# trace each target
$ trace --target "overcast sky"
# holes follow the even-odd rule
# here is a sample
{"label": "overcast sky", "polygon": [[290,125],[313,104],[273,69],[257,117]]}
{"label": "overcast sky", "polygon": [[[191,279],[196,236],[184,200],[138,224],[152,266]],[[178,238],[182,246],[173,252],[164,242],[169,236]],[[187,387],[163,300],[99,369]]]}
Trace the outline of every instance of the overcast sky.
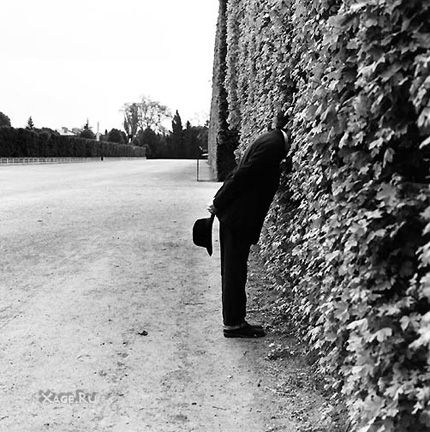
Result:
{"label": "overcast sky", "polygon": [[101,130],[122,127],[121,107],[124,103],[137,101],[141,95],[146,95],[168,106],[173,110],[178,109],[184,122],[188,119],[195,125],[199,117],[203,120],[208,116],[210,105],[212,68],[218,0],[8,0],[1,3],[2,22],[0,27],[1,53],[0,84],[0,110],[10,117],[14,127],[24,127],[31,115],[36,127],[82,127],[88,119],[95,132],[98,120]]}

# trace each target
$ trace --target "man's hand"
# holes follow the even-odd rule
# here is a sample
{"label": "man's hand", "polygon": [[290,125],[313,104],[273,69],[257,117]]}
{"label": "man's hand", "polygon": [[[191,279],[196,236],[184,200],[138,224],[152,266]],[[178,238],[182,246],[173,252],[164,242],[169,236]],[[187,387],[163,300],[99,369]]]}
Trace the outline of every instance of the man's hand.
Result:
{"label": "man's hand", "polygon": [[207,208],[207,209],[212,215],[216,214],[217,209],[215,207],[213,204],[214,203],[210,203]]}

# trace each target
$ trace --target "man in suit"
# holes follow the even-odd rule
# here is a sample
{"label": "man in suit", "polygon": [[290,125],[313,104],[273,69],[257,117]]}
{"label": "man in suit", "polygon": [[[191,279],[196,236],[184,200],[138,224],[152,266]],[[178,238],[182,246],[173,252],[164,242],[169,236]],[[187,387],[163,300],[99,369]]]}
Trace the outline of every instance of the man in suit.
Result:
{"label": "man in suit", "polygon": [[282,129],[286,120],[278,122],[276,129],[262,135],[255,140],[247,149],[237,167],[232,171],[216,194],[208,210],[218,218],[220,223],[220,240],[224,333],[224,337],[261,337],[265,335],[264,329],[260,326],[252,325],[246,322],[246,293],[245,288],[247,277],[247,263],[251,245],[258,242],[264,220],[279,184],[280,176],[280,163],[286,156],[290,146],[287,132]]}

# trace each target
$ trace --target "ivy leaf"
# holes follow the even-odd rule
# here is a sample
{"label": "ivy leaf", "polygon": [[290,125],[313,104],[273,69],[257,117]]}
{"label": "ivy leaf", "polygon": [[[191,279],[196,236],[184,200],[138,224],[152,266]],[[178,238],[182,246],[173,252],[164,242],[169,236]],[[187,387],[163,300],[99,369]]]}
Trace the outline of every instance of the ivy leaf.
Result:
{"label": "ivy leaf", "polygon": [[375,61],[374,63],[370,64],[371,65],[361,67],[358,71],[358,75],[363,77],[366,78],[370,77],[375,71],[377,64]]}
{"label": "ivy leaf", "polygon": [[426,138],[420,145],[420,149],[421,149],[429,145],[430,145],[430,136]]}
{"label": "ivy leaf", "polygon": [[377,210],[371,211],[366,212],[365,215],[367,219],[378,219],[382,217],[382,213],[378,208]]}
{"label": "ivy leaf", "polygon": [[418,33],[414,35],[414,36],[421,48],[426,48],[426,49],[430,48],[430,33]]}
{"label": "ivy leaf", "polygon": [[387,327],[379,330],[372,335],[371,340],[372,342],[375,338],[378,342],[382,342],[388,338],[392,336],[393,332],[392,333],[392,328],[388,327]]}
{"label": "ivy leaf", "polygon": [[430,286],[426,286],[428,287],[423,288],[422,292],[423,296],[428,298],[430,301]]}
{"label": "ivy leaf", "polygon": [[422,128],[426,128],[430,126],[430,107],[425,107],[421,112],[418,118],[417,123],[418,127]]}
{"label": "ivy leaf", "polygon": [[352,49],[358,49],[360,45],[358,39],[353,39],[348,42],[346,47],[351,50]]}
{"label": "ivy leaf", "polygon": [[350,6],[350,10],[353,12],[356,12],[367,7],[369,5],[369,1],[365,0],[362,0],[355,3]]}
{"label": "ivy leaf", "polygon": [[369,144],[369,149],[371,150],[375,149],[379,149],[382,145],[384,141],[382,138],[379,138],[373,141]]}
{"label": "ivy leaf", "polygon": [[353,321],[347,327],[348,329],[353,330],[359,329],[362,330],[362,331],[367,329],[368,327],[368,320],[365,318],[362,319]]}
{"label": "ivy leaf", "polygon": [[384,167],[393,161],[394,151],[394,149],[390,148],[389,148],[385,151],[383,161],[383,165]]}
{"label": "ivy leaf", "polygon": [[382,82],[386,82],[389,80],[402,69],[402,65],[397,63],[393,65],[392,65],[387,69],[380,74],[381,78],[382,78]]}
{"label": "ivy leaf", "polygon": [[422,316],[422,325],[420,329],[419,330],[420,337],[410,344],[409,347],[412,349],[418,349],[423,346],[430,346],[430,312],[428,312]]}
{"label": "ivy leaf", "polygon": [[396,203],[396,188],[390,184],[383,184],[378,192],[376,196],[377,200],[382,201],[383,201],[388,205],[392,205]]}
{"label": "ivy leaf", "polygon": [[409,325],[410,324],[410,320],[408,316],[403,316],[400,320],[400,324],[403,331],[405,331]]}

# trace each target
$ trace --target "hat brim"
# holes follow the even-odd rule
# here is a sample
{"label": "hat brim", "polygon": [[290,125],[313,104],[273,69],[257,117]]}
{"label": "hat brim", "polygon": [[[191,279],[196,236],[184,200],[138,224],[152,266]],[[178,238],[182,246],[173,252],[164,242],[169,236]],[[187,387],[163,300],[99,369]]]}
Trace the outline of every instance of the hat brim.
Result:
{"label": "hat brim", "polygon": [[205,218],[196,220],[193,226],[193,243],[198,246],[205,247],[209,255],[211,256],[213,252],[212,239],[212,229],[214,217],[213,215],[209,218]]}

